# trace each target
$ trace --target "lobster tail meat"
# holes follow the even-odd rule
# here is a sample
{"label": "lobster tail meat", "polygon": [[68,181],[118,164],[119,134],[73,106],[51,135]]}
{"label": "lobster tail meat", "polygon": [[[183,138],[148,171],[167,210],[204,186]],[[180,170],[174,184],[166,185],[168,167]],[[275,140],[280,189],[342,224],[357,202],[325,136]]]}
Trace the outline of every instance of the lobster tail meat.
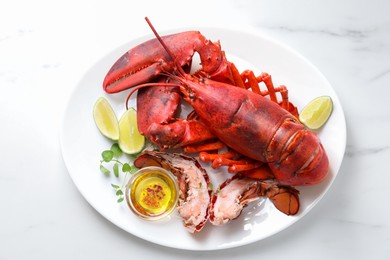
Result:
{"label": "lobster tail meat", "polygon": [[172,172],[177,177],[179,185],[179,193],[178,214],[182,217],[183,223],[187,230],[192,233],[200,231],[208,220],[209,214],[209,206],[212,192],[209,178],[206,172],[194,158],[180,154],[146,151],[133,162],[136,167],[141,168],[148,166],[158,166],[166,169]]}
{"label": "lobster tail meat", "polygon": [[244,207],[250,203],[259,199],[264,196],[270,199],[278,210],[288,215],[295,215],[299,210],[299,202],[298,191],[294,188],[280,184],[275,180],[262,180],[264,181],[246,177],[242,175],[236,175],[220,185],[220,189],[214,194],[210,208],[210,222],[215,225],[220,225],[225,224],[239,217]]}

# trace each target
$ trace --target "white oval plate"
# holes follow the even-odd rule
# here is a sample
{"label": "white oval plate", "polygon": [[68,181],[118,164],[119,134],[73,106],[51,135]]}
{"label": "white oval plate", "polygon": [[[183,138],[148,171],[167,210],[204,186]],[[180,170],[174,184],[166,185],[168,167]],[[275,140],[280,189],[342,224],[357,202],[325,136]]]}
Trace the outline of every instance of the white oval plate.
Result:
{"label": "white oval plate", "polygon": [[[217,227],[208,223],[199,234],[191,234],[186,231],[176,213],[167,219],[157,222],[148,222],[138,218],[130,212],[125,203],[118,204],[111,183],[120,184],[123,179],[112,176],[105,176],[98,170],[102,151],[110,148],[112,142],[103,137],[97,129],[92,116],[92,109],[95,102],[100,96],[105,96],[112,105],[119,118],[125,110],[124,102],[128,91],[108,96],[102,89],[103,78],[114,63],[126,50],[154,36],[150,35],[132,41],[115,50],[104,57],[87,72],[76,87],[69,101],[64,117],[60,135],[62,154],[70,175],[80,192],[91,205],[106,218],[119,227],[136,236],[151,242],[169,247],[193,250],[211,250],[236,247],[264,239],[288,227],[300,219],[315,206],[327,191],[337,175],[344,155],[346,143],[346,126],[343,111],[338,98],[328,81],[312,64],[299,54],[288,47],[262,35],[217,28],[200,28],[201,32],[213,41],[220,40],[222,47],[226,52],[228,59],[234,62],[240,71],[251,68],[257,75],[261,72],[268,72],[276,83],[288,86],[291,101],[300,108],[319,95],[328,95],[332,97],[334,104],[333,114],[326,124],[319,132],[321,139],[329,157],[330,163],[329,177],[319,185],[307,187],[299,187],[301,204],[300,212],[295,216],[287,216],[281,213],[267,200],[260,200],[246,207],[239,218],[226,225]],[[210,176],[215,188],[225,178],[223,174],[216,175],[210,172]],[[134,105],[135,94],[131,101]]]}

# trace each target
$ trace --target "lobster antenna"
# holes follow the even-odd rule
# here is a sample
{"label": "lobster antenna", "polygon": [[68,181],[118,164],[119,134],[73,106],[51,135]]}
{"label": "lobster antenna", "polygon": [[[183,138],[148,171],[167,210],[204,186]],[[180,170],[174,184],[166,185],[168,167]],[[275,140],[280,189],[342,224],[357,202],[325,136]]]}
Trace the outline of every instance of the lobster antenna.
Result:
{"label": "lobster antenna", "polygon": [[126,109],[128,109],[128,103],[130,98],[134,93],[134,92],[138,90],[146,87],[161,86],[178,86],[178,84],[174,83],[145,83],[132,88],[132,89],[128,95],[126,99]]}
{"label": "lobster antenna", "polygon": [[177,61],[175,56],[169,49],[166,45],[163,40],[155,29],[154,27],[150,21],[148,17],[145,17],[145,19],[148,24],[158,40],[161,44],[170,57],[174,62],[175,63],[178,70],[181,75],[186,75],[186,74],[180,65]]}

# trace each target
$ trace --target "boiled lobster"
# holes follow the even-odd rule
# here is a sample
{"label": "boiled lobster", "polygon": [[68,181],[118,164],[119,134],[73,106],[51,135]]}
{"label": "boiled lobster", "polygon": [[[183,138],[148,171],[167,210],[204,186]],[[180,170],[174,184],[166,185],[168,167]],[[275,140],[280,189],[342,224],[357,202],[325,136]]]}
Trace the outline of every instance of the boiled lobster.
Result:
{"label": "boiled lobster", "polygon": [[[112,67],[104,79],[103,87],[106,92],[113,93],[134,87],[129,96],[138,89],[137,105],[138,115],[138,126],[141,133],[163,149],[181,147],[218,138],[217,145],[212,144],[212,150],[218,149],[225,145],[229,148],[227,159],[233,158],[231,165],[238,168],[242,163],[234,158],[234,154],[245,156],[243,164],[260,169],[261,164],[266,163],[274,176],[281,184],[292,185],[311,185],[321,182],[328,174],[328,158],[317,134],[305,128],[296,118],[297,110],[289,101],[286,86],[274,87],[270,76],[265,73],[257,77],[250,70],[240,74],[233,64],[227,60],[219,42],[213,43],[198,32],[191,31],[160,37],[148,21],[157,38],[139,45],[126,52]],[[175,115],[179,105],[181,94],[195,111],[186,119],[177,119]],[[198,52],[201,60],[202,68],[192,75],[187,74],[194,52]],[[215,156],[220,160],[225,156],[203,154],[203,160],[208,160],[211,156],[215,161]],[[267,87],[266,91],[260,90],[259,82],[264,82]],[[282,101],[278,102],[276,95],[277,91],[282,95]]]}

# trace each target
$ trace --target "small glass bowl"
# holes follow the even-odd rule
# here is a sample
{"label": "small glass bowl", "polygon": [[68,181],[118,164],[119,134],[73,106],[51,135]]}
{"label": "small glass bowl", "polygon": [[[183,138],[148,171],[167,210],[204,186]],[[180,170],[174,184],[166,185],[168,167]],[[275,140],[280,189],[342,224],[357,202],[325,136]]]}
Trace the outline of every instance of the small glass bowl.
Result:
{"label": "small glass bowl", "polygon": [[127,204],[134,214],[145,220],[158,220],[168,216],[173,212],[177,205],[179,194],[179,190],[176,177],[170,172],[160,167],[150,166],[141,169],[134,173],[129,180],[126,186],[126,192],[125,196]]}

